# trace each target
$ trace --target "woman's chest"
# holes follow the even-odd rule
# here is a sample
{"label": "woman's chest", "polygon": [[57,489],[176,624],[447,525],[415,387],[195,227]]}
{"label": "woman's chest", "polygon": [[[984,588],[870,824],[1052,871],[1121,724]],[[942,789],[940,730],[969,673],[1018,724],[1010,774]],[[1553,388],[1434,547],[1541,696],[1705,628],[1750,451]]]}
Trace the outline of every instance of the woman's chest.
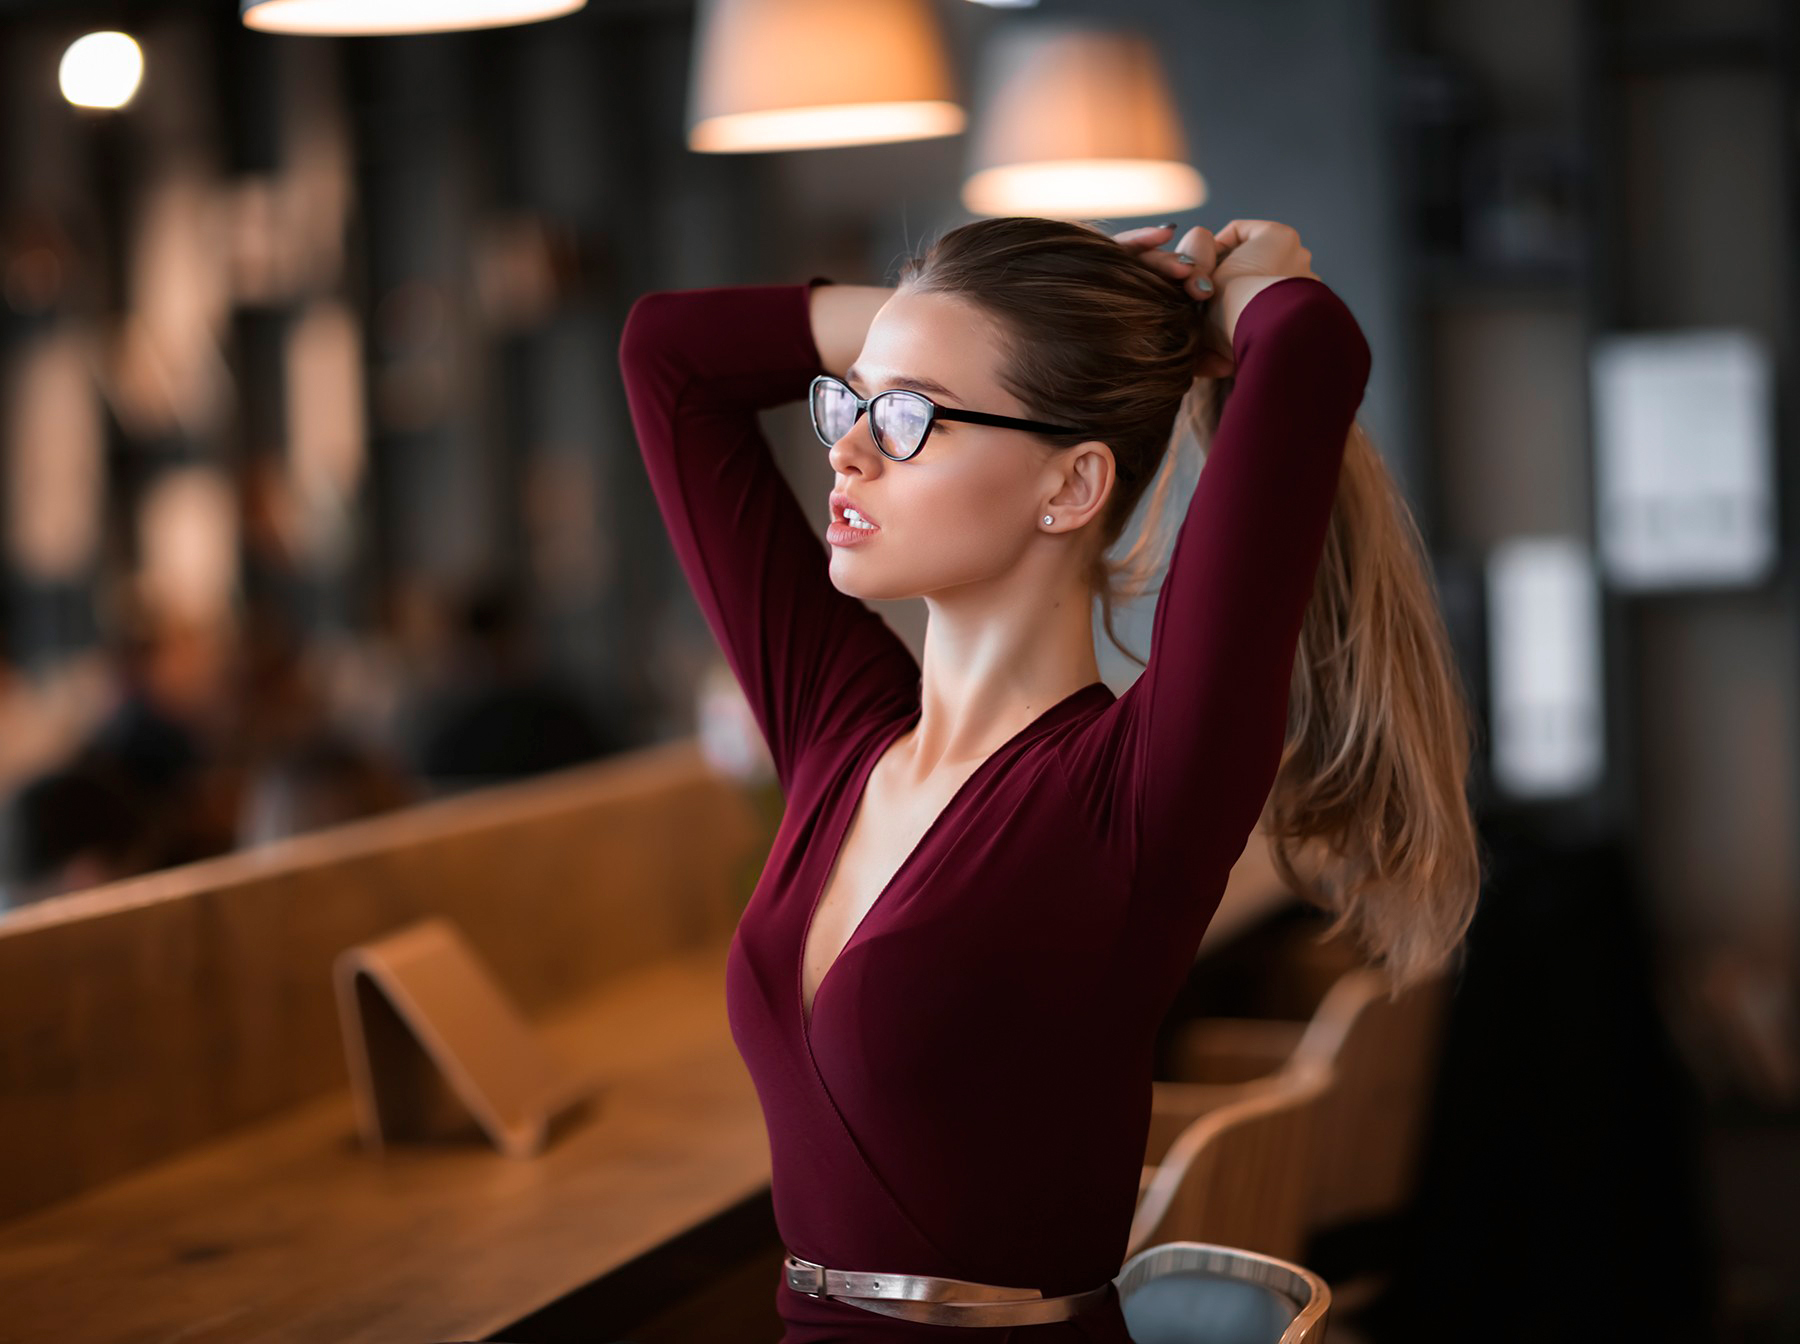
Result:
{"label": "woman's chest", "polygon": [[854,768],[791,796],[769,860],[736,929],[741,980],[733,1014],[741,1028],[764,1027],[806,1055],[891,1045],[897,1051],[930,1050],[992,1032],[998,1041],[1019,1026],[1103,994],[1121,953],[1127,890],[1121,866],[1097,845],[1068,788],[1045,759],[1026,757],[939,782],[931,793],[883,788],[870,771]]}
{"label": "woman's chest", "polygon": [[[890,757],[877,761],[859,798],[853,803],[848,826],[828,866],[804,934],[802,957],[802,1000],[809,1015],[818,987],[843,949],[915,852],[936,832],[937,825],[979,764],[973,763],[956,770],[940,770],[924,783],[903,782]],[[826,826],[817,841],[830,852],[830,831]]]}

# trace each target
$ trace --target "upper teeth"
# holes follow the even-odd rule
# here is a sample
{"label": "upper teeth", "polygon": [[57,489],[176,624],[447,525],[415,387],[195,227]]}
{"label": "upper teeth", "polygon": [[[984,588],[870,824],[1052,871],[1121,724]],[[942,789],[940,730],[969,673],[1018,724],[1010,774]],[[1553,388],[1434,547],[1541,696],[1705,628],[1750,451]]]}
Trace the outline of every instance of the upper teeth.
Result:
{"label": "upper teeth", "polygon": [[846,520],[850,525],[873,530],[875,525],[868,522],[855,508],[846,508],[845,513]]}

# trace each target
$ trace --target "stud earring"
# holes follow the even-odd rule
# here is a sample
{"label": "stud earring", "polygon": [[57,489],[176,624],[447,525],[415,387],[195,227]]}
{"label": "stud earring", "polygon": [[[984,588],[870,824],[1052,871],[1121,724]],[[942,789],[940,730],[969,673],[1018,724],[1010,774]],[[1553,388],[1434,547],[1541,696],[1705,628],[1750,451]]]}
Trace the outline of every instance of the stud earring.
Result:
{"label": "stud earring", "polygon": [[1047,525],[1052,524],[1053,520],[1052,515],[1045,515],[1043,521]]}

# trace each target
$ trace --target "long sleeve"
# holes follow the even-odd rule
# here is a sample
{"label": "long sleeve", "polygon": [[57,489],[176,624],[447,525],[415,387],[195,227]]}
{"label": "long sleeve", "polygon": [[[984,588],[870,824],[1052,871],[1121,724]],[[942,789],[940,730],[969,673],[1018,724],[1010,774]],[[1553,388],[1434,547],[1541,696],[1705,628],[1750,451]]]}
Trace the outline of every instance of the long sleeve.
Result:
{"label": "long sleeve", "polygon": [[1334,504],[1342,454],[1371,366],[1370,350],[1351,311],[1327,285],[1310,277],[1290,277],[1259,290],[1240,314],[1233,335],[1236,377],[1181,526],[1156,603],[1147,666],[1107,712],[1105,767],[1088,780],[1090,813],[1103,816],[1132,862],[1136,890],[1158,893],[1219,886],[1255,825],[1281,759],[1293,662]]}
{"label": "long sleeve", "polygon": [[770,747],[779,783],[785,792],[810,745],[854,728],[869,714],[900,705],[917,692],[919,668],[908,647],[864,601],[835,589],[828,572],[828,552],[775,463],[756,416],[759,410],[803,398],[812,377],[824,371],[811,331],[809,296],[819,277],[801,284],[733,286],[647,293],[634,302],[621,334],[619,362],[642,457],[680,565]]}

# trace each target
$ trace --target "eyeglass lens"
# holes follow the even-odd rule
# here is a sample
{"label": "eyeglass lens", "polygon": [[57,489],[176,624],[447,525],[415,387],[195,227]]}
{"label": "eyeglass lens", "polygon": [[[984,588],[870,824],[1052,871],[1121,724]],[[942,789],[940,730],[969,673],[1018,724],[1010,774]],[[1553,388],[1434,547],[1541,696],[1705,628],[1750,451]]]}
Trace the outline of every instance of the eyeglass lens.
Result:
{"label": "eyeglass lens", "polygon": [[[872,427],[878,447],[891,456],[905,458],[917,450],[930,418],[930,405],[924,399],[901,389],[876,396],[869,408],[873,421]],[[837,382],[821,382],[814,387],[812,411],[816,431],[826,442],[835,443],[850,431],[856,417],[856,398],[847,385]]]}

